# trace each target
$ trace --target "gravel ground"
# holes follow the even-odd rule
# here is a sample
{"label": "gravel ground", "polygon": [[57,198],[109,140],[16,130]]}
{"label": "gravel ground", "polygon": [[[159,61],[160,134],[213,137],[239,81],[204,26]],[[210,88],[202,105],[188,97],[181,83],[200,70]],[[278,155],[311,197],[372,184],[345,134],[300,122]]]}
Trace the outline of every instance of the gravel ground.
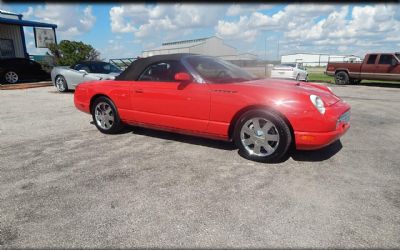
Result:
{"label": "gravel ground", "polygon": [[59,94],[51,87],[22,90],[0,91],[0,247],[32,248],[37,247],[168,247],[213,248],[217,247],[284,248],[292,247],[351,248],[400,248],[400,126],[400,89],[359,86],[332,86],[333,90],[352,106],[351,128],[341,141],[321,150],[292,152],[287,160],[278,164],[262,164],[242,159],[233,144],[133,127],[118,135],[103,135],[90,123],[91,117],[76,110],[73,105],[73,93]]}

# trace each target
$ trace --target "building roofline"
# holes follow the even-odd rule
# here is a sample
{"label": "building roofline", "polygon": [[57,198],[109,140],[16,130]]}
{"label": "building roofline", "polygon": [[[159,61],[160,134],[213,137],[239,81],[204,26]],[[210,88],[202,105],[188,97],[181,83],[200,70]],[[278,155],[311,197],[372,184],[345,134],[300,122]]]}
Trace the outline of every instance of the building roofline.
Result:
{"label": "building roofline", "polygon": [[21,14],[19,14],[12,12],[0,9],[0,14],[6,15],[19,16],[17,17],[22,18],[23,15]]}
{"label": "building roofline", "polygon": [[203,44],[206,42],[203,42],[201,43],[189,46],[176,48],[171,48],[167,49],[169,48],[161,49],[163,48],[158,48],[147,50],[143,50],[142,53],[145,52],[157,51],[162,50],[170,50],[177,49],[192,48]]}
{"label": "building roofline", "polygon": [[210,37],[199,38],[195,39],[183,40],[171,42],[166,42],[162,43],[162,46],[171,45],[175,45],[184,43],[188,43],[204,41],[213,37],[214,36],[210,36]]}
{"label": "building roofline", "polygon": [[55,24],[44,23],[40,22],[24,20],[18,19],[20,20],[0,17],[0,23],[11,24],[23,26],[38,27],[53,28],[57,28],[57,25]]}

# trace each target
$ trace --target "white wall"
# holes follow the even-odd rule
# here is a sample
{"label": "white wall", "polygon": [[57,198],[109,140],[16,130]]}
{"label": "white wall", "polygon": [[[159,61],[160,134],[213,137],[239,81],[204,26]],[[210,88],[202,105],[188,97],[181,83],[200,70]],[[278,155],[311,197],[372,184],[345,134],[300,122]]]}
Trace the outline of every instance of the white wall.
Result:
{"label": "white wall", "polygon": [[224,44],[223,40],[220,39],[216,37],[212,37],[212,38],[206,40],[205,43],[198,45],[194,47],[190,48],[190,53],[202,54],[203,55],[218,56],[235,55],[237,54],[236,49],[225,44]]}
{"label": "white wall", "polygon": [[223,40],[216,37],[212,37],[199,44],[194,46],[188,43],[186,48],[179,48],[179,45],[175,48],[169,44],[167,49],[162,49],[147,51],[143,51],[142,56],[145,57],[156,55],[170,54],[179,53],[190,53],[215,56],[237,55],[236,49],[225,44],[224,44]]}

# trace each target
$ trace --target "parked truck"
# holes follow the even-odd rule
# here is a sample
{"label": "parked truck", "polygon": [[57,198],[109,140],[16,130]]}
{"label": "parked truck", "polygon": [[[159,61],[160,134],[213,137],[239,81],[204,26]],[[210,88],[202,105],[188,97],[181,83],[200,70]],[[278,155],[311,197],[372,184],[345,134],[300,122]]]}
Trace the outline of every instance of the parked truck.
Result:
{"label": "parked truck", "polygon": [[325,73],[330,76],[334,76],[336,84],[356,84],[361,82],[361,80],[385,80],[400,81],[400,53],[372,53],[366,55],[363,61],[359,63],[355,62],[328,62]]}

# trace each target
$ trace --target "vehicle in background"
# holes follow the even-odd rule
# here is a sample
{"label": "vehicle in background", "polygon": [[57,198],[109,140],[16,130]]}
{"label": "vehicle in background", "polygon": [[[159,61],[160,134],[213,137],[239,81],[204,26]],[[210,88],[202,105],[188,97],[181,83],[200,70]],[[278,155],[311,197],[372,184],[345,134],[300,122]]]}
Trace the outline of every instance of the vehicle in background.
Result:
{"label": "vehicle in background", "polygon": [[12,84],[17,83],[23,81],[28,81],[32,80],[37,81],[50,80],[50,74],[44,70],[42,68],[41,64],[29,59],[23,58],[6,58],[4,59],[0,59],[0,75],[1,79],[0,81],[5,83]]}
{"label": "vehicle in background", "polygon": [[51,78],[54,85],[59,92],[63,92],[75,89],[78,84],[85,81],[96,80],[112,80],[117,76],[123,71],[121,69],[112,64],[100,61],[84,61],[74,65],[70,67],[66,66],[54,67],[51,73]]}
{"label": "vehicle in background", "polygon": [[325,73],[330,76],[335,76],[335,84],[356,84],[364,80],[385,80],[400,81],[400,53],[372,53],[366,55],[363,61],[359,63],[328,62]]}
{"label": "vehicle in background", "polygon": [[295,63],[291,64],[283,64],[275,66],[273,68],[271,71],[271,78],[272,78],[293,79],[297,81],[308,81],[308,73],[303,65],[303,63]]}
{"label": "vehicle in background", "polygon": [[214,57],[190,54],[167,54],[138,59],[134,62],[114,80],[86,82],[78,85],[74,94],[74,103],[77,109],[92,115],[93,122],[99,131],[106,134],[118,133],[124,123],[174,132],[235,142],[243,156],[252,160],[266,162],[274,162],[282,158],[292,146],[298,149],[317,149],[328,145],[339,139],[350,128],[350,106],[333,93],[328,87],[316,84],[274,79],[261,79],[230,63]]}

